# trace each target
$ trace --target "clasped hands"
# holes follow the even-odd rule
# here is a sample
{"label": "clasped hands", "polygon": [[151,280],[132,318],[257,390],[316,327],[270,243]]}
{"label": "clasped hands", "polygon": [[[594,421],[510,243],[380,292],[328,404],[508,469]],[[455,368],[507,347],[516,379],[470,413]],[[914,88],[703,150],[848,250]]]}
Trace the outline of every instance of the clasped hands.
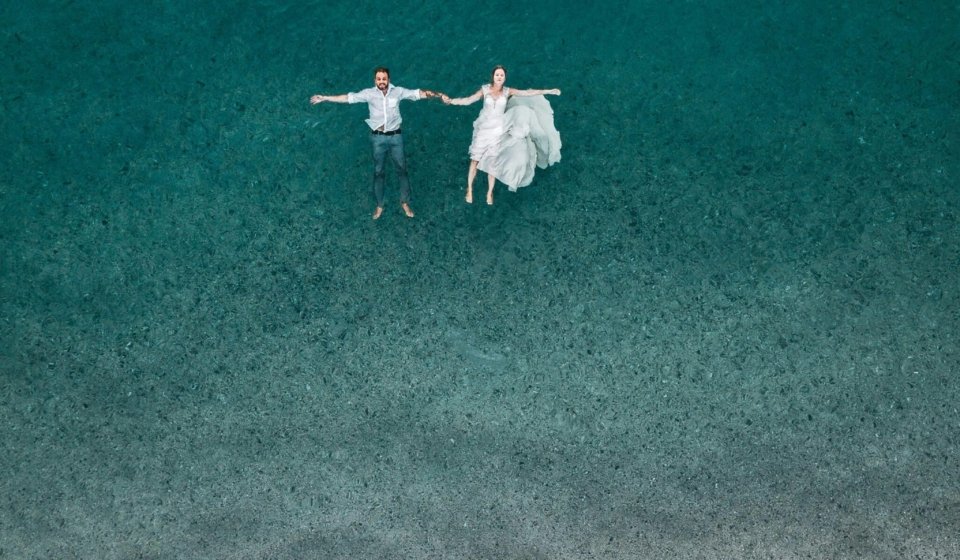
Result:
{"label": "clasped hands", "polygon": [[452,99],[446,94],[441,92],[436,92],[427,90],[427,97],[440,97],[444,104],[449,105]]}

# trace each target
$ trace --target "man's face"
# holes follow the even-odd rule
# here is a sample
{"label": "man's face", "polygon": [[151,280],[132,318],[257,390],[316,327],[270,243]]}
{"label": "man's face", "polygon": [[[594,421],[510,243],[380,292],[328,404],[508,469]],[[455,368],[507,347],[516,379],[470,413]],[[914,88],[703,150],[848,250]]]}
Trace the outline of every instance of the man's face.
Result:
{"label": "man's face", "polygon": [[385,92],[387,91],[389,84],[389,75],[384,72],[377,72],[375,75],[375,85],[380,91]]}

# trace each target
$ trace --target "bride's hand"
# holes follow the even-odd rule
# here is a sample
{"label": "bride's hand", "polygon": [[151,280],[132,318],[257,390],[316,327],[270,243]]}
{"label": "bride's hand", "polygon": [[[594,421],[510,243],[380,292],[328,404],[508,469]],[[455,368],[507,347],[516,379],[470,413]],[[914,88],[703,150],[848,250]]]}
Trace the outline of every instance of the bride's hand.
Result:
{"label": "bride's hand", "polygon": [[561,90],[559,89],[554,89],[550,91],[552,92],[551,93],[558,96],[561,95]]}

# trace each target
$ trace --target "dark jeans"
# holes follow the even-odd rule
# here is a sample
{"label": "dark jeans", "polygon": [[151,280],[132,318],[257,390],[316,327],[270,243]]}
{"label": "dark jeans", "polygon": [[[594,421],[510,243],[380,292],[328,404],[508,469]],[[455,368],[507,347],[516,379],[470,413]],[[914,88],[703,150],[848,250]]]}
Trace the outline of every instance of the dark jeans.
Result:
{"label": "dark jeans", "polygon": [[384,165],[388,152],[396,167],[400,189],[400,203],[409,203],[410,188],[404,152],[403,134],[396,134],[391,136],[371,134],[371,139],[375,169],[374,174],[373,188],[377,206],[382,208],[384,204],[384,188],[385,176]]}

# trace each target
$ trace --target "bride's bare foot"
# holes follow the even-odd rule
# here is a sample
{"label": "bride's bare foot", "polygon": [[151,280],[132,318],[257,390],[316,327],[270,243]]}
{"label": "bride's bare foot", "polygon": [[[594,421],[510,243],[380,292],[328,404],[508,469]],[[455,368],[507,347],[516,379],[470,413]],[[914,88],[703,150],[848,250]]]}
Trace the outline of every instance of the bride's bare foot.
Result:
{"label": "bride's bare foot", "polygon": [[465,198],[466,203],[471,204],[473,201],[472,191],[468,190],[466,193]]}
{"label": "bride's bare foot", "polygon": [[493,205],[493,194],[492,192],[488,192],[486,197],[486,201],[487,205]]}

